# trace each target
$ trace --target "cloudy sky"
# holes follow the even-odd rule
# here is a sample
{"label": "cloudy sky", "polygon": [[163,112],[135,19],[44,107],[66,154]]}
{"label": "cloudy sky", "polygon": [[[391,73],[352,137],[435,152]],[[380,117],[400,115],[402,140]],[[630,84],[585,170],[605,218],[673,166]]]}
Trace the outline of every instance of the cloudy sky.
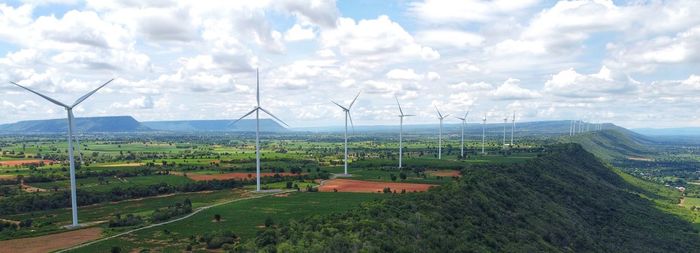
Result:
{"label": "cloudy sky", "polygon": [[118,79],[77,108],[76,116],[131,115],[140,120],[207,119],[232,119],[248,112],[254,104],[255,67],[261,70],[262,105],[294,127],[342,125],[343,112],[329,101],[348,103],[357,92],[362,91],[352,113],[357,125],[392,124],[398,122],[394,95],[401,100],[405,112],[418,115],[406,123],[436,123],[434,105],[445,113],[462,114],[471,107],[470,121],[477,121],[483,115],[496,122],[515,111],[521,121],[572,119],[612,122],[628,127],[700,126],[700,5],[699,1],[628,1],[448,0],[388,1],[362,0],[190,1],[88,0],[30,0],[0,2],[0,122],[64,117],[64,110],[6,83],[13,80],[68,103],[113,77]]}

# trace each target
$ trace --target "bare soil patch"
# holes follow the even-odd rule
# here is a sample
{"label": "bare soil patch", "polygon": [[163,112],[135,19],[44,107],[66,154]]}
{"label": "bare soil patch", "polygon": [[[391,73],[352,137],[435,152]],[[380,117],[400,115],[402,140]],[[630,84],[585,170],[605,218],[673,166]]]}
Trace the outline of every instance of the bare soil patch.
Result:
{"label": "bare soil patch", "polygon": [[[236,173],[214,174],[209,175],[195,174],[187,174],[186,176],[191,179],[197,181],[220,180],[228,180],[233,179],[242,180],[253,179],[257,176],[254,172],[252,173]],[[261,177],[272,177],[276,174],[279,174],[281,176],[295,176],[298,174],[288,173],[260,173]]]}
{"label": "bare soil patch", "polygon": [[143,163],[120,163],[118,164],[112,164],[98,165],[101,167],[120,167],[137,166],[142,166],[145,164]]}
{"label": "bare soil patch", "polygon": [[0,161],[0,166],[12,166],[21,165],[34,164],[38,164],[43,161],[46,164],[51,164],[55,162],[51,160],[40,160],[34,159],[36,160],[16,160],[4,161]]}
{"label": "bare soil patch", "polygon": [[92,228],[88,228],[36,237],[16,239],[12,240],[0,241],[0,248],[4,252],[44,253],[71,247],[79,244],[100,238],[103,229],[96,227]]}
{"label": "bare soil patch", "polygon": [[439,170],[435,171],[429,171],[427,172],[429,175],[447,177],[460,177],[460,171],[456,170]]}
{"label": "bare soil patch", "polygon": [[415,192],[413,191],[421,192],[426,191],[430,188],[437,185],[426,184],[406,183],[382,182],[368,181],[345,179],[332,179],[324,181],[323,185],[319,187],[319,191],[326,192],[333,192],[335,189],[339,192],[383,192],[384,188],[388,187],[393,191],[401,192],[403,189],[407,192]]}
{"label": "bare soil patch", "polygon": [[638,161],[642,161],[651,162],[655,160],[651,158],[641,157],[628,157],[629,160]]}

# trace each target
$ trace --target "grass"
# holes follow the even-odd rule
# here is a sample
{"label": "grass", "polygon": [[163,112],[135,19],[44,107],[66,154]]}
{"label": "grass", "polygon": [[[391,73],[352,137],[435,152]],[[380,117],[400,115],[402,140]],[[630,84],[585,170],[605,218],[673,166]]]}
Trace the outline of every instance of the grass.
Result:
{"label": "grass", "polygon": [[[146,176],[130,177],[118,179],[113,177],[104,179],[109,182],[100,184],[100,183],[97,177],[77,179],[77,185],[80,189],[84,190],[100,192],[106,192],[115,187],[120,187],[124,188],[139,185],[151,185],[159,183],[165,183],[176,186],[178,185],[182,185],[193,181],[189,178],[175,175],[154,175],[152,176]],[[62,190],[67,190],[70,186],[70,180],[62,180],[60,181],[42,183],[35,183],[29,184],[32,186],[49,190],[53,190],[56,187]]]}
{"label": "grass", "polygon": [[[143,230],[120,238],[112,239],[72,251],[70,252],[108,252],[112,246],[120,246],[123,252],[130,252],[136,249],[153,248],[158,248],[160,252],[181,252],[190,241],[189,237],[225,230],[232,231],[244,241],[253,238],[264,224],[266,218],[270,217],[277,223],[284,223],[291,219],[298,219],[313,215],[320,215],[343,211],[356,207],[362,202],[384,198],[391,195],[377,194],[347,193],[302,193],[293,193],[286,197],[265,197],[237,202],[219,206],[206,210],[186,220],[150,229]],[[223,217],[221,222],[213,222],[214,214],[219,214]]]}
{"label": "grass", "polygon": [[[126,214],[132,214],[144,216],[149,216],[155,209],[169,206],[177,202],[183,202],[186,198],[191,200],[194,208],[241,197],[241,191],[222,190],[222,191],[191,193],[186,193],[182,194],[149,198],[137,200],[132,200],[80,207],[78,215],[80,224],[98,222],[108,220],[117,213]],[[0,234],[0,240],[14,238],[40,235],[50,233],[63,231],[62,226],[70,224],[71,220],[71,214],[70,209],[62,209],[13,215],[7,216],[2,218],[13,220],[21,220],[32,219],[34,224],[33,231],[21,230],[14,234]],[[110,229],[104,231],[108,234],[111,233]]]}

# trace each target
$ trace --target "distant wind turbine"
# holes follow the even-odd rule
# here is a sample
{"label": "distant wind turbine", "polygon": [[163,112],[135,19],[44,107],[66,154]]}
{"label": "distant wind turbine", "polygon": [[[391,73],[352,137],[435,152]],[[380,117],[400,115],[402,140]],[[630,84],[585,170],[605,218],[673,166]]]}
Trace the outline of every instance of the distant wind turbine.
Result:
{"label": "distant wind turbine", "polygon": [[483,121],[482,126],[482,154],[485,154],[485,128],[487,119],[485,114],[482,120]]}
{"label": "distant wind turbine", "polygon": [[348,176],[348,123],[348,119],[349,119],[354,133],[354,123],[353,123],[350,111],[357,98],[359,97],[360,93],[359,91],[356,96],[352,101],[348,107],[341,106],[341,105],[333,101],[330,102],[332,102],[343,110],[345,115],[345,126],[344,147],[345,151],[344,152],[344,174]]}
{"label": "distant wind turbine", "polygon": [[439,121],[440,121],[439,128],[439,150],[438,159],[441,159],[442,137],[443,123],[444,118],[445,118],[450,115],[449,114],[443,115],[441,113],[437,107],[436,105],[435,108],[437,112]]}
{"label": "distant wind turbine", "polygon": [[70,227],[74,228],[79,227],[78,221],[77,210],[76,181],[75,176],[75,170],[74,151],[73,140],[75,139],[79,146],[78,140],[73,134],[75,126],[75,118],[73,112],[73,108],[74,108],[102,88],[114,80],[113,78],[105,83],[88,93],[79,98],[71,105],[67,105],[49,97],[14,82],[9,82],[15,85],[35,94],[59,106],[63,107],[67,111],[68,135],[68,143],[69,169],[71,192],[72,225]]}
{"label": "distant wind turbine", "polygon": [[511,137],[510,146],[512,147],[514,143],[514,138],[515,122],[515,112],[513,112],[512,124],[511,133]]}
{"label": "distant wind turbine", "polygon": [[256,69],[256,100],[257,104],[254,109],[249,112],[230,124],[230,126],[234,125],[241,120],[246,117],[254,113],[256,114],[256,191],[261,191],[260,178],[260,147],[259,143],[260,121],[260,111],[262,111],[275,119],[286,126],[290,126],[260,106],[260,92],[259,71],[260,70]]}
{"label": "distant wind turbine", "polygon": [[504,117],[503,132],[503,147],[505,148],[507,146],[506,139],[506,128],[508,124],[507,125],[508,121],[508,117]]}
{"label": "distant wind turbine", "polygon": [[400,120],[400,124],[399,147],[399,164],[398,168],[402,168],[402,141],[403,123],[404,117],[407,117],[414,116],[416,115],[412,115],[404,114],[401,107],[397,97],[395,96],[396,101],[400,112],[399,116]]}
{"label": "distant wind turbine", "polygon": [[456,118],[461,120],[462,121],[461,132],[461,142],[460,146],[461,150],[461,157],[464,158],[464,133],[465,127],[466,129],[468,115],[470,110],[467,110],[464,117],[463,118],[457,117]]}

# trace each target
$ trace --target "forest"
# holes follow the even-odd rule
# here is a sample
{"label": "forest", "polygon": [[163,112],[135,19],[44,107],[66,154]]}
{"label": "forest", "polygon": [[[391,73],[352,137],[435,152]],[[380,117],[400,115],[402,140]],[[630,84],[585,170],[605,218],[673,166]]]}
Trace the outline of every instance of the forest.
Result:
{"label": "forest", "polygon": [[658,210],[650,200],[641,197],[641,194],[654,195],[626,182],[617,174],[577,144],[563,144],[549,149],[549,153],[526,163],[507,165],[478,165],[465,168],[459,181],[436,188],[426,193],[410,194],[398,194],[394,197],[364,204],[359,208],[343,213],[314,216],[267,228],[259,232],[255,239],[237,247],[239,251],[262,249],[268,252],[671,252],[680,249],[700,249],[697,230],[686,221]]}

